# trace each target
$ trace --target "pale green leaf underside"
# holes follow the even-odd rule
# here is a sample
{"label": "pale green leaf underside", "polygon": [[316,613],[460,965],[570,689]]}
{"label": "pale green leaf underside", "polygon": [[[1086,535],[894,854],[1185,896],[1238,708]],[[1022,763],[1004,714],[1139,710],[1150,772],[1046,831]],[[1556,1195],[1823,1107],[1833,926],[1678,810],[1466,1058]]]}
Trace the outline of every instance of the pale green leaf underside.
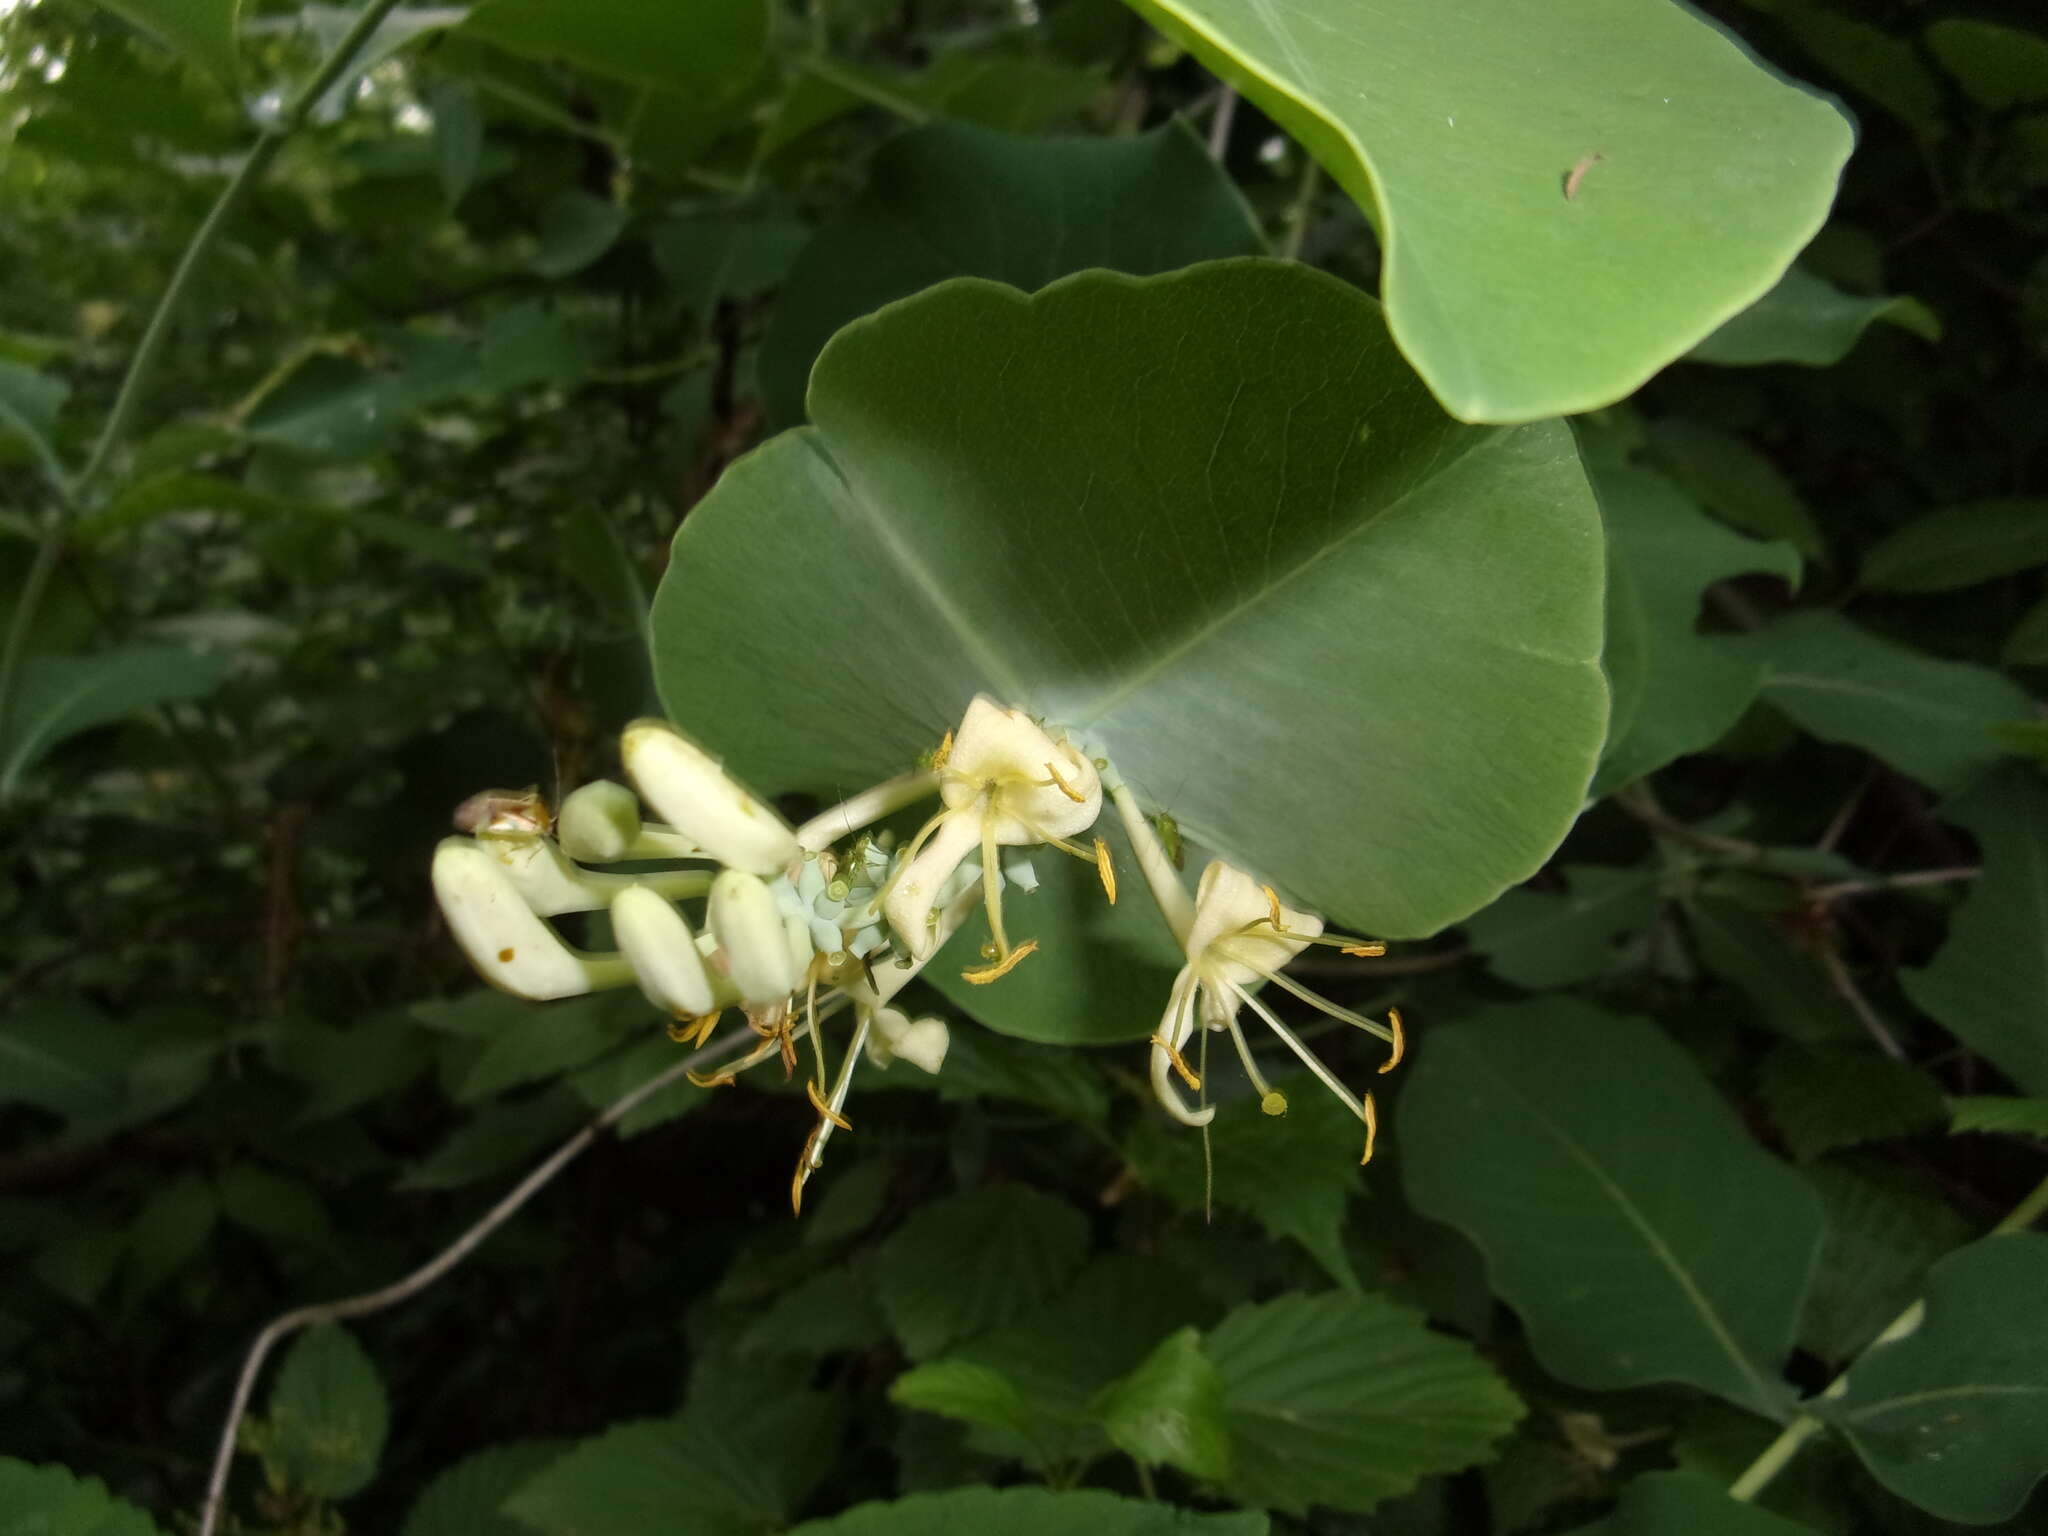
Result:
{"label": "pale green leaf underside", "polygon": [[22,669],[20,688],[0,743],[0,795],[11,791],[45,754],[71,735],[157,706],[202,697],[221,682],[229,669],[226,658],[163,646],[141,645],[80,656],[31,656]]}
{"label": "pale green leaf underside", "polygon": [[1556,422],[1506,430],[1464,427],[1444,416],[1395,352],[1370,299],[1298,266],[1246,258],[1144,280],[1087,272],[1029,297],[985,281],[948,282],[845,329],[819,359],[809,401],[816,429],[782,435],[734,466],[683,526],[653,612],[654,656],[665,706],[753,783],[838,796],[908,767],[983,690],[1074,730],[1198,842],[1280,884],[1293,898],[1395,938],[1433,933],[1539,867],[1576,815],[1606,718],[1599,668],[1602,557],[1599,521],[1568,432]]}
{"label": "pale green leaf underside", "polygon": [[1131,6],[1243,91],[1296,136],[1374,220],[1383,246],[1383,287],[1394,337],[1446,406],[1464,420],[1521,421],[1591,409],[1618,400],[1768,291],[1823,221],[1854,135],[1846,115],[1833,102],[1779,78],[1701,17],[1663,0],[1562,0],[1533,15],[1524,0],[1479,0],[1454,7],[1418,0],[1129,0]]}
{"label": "pale green leaf underside", "polygon": [[1821,1231],[1819,1203],[1803,1180],[1756,1148],[1683,1051],[1651,1027],[1559,999],[1502,1009],[1433,1033],[1419,1055],[1397,1122],[1406,1184],[1417,1209],[1464,1231],[1486,1252],[1495,1289],[1522,1314],[1538,1357],[1557,1375],[1582,1386],[1609,1388],[1682,1380],[1774,1417],[1789,1397],[1778,1373],[1790,1344]]}

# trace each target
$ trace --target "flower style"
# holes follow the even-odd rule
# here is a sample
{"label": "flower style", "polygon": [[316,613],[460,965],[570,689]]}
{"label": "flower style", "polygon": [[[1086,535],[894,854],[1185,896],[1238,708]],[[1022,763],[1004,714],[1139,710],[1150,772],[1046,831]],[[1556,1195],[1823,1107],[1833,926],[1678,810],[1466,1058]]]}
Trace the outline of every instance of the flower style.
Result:
{"label": "flower style", "polygon": [[1105,842],[1098,838],[1091,852],[1068,840],[1093,825],[1101,809],[1102,789],[1096,765],[1074,746],[1050,734],[1021,710],[1004,708],[979,695],[969,705],[956,736],[950,733],[934,766],[943,807],[911,840],[882,903],[892,931],[915,959],[922,961],[937,948],[936,911],[956,870],[978,847],[983,894],[993,941],[988,966],[963,973],[977,984],[996,980],[1037,948],[1034,940],[1012,948],[1003,921],[1000,848],[1044,843],[1095,865],[1114,901],[1114,879]]}
{"label": "flower style", "polygon": [[1383,944],[1323,933],[1322,918],[1283,905],[1275,891],[1234,866],[1215,860],[1203,871],[1183,947],[1188,959],[1172,987],[1159,1031],[1152,1037],[1151,1080],[1160,1104],[1181,1123],[1203,1127],[1215,1116],[1213,1105],[1190,1109],[1174,1085],[1175,1076],[1191,1091],[1200,1091],[1201,1079],[1182,1053],[1198,1024],[1229,1033],[1266,1114],[1285,1114],[1287,1103],[1258,1070],[1237,1017],[1248,1006],[1366,1126],[1363,1161],[1370,1161],[1378,1122],[1372,1093],[1356,1097],[1251,988],[1263,980],[1293,994],[1325,1014],[1390,1042],[1392,1053],[1379,1071],[1391,1071],[1404,1051],[1399,1010],[1389,1010],[1389,1023],[1384,1026],[1331,1002],[1286,975],[1281,968],[1311,944],[1327,944],[1352,955],[1381,955]]}

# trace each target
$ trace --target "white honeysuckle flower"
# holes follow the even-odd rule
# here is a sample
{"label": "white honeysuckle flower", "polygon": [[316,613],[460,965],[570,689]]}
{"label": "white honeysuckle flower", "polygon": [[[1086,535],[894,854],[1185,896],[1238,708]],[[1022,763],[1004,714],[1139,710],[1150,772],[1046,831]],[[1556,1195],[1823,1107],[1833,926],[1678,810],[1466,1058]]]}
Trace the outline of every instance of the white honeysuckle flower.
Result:
{"label": "white honeysuckle flower", "polygon": [[1393,1050],[1381,1073],[1398,1064],[1404,1047],[1399,1010],[1391,1010],[1385,1026],[1336,1005],[1284,974],[1283,967],[1310,944],[1326,944],[1362,957],[1385,953],[1377,942],[1324,934],[1321,917],[1283,905],[1272,887],[1219,860],[1208,865],[1199,883],[1184,948],[1188,961],[1175,980],[1158,1033],[1153,1038],[1149,1072],[1156,1096],[1167,1111],[1186,1125],[1205,1126],[1214,1116],[1213,1105],[1190,1110],[1173,1083],[1175,1077],[1196,1091],[1202,1082],[1182,1053],[1198,1026],[1229,1033],[1266,1114],[1285,1114],[1286,1098],[1271,1087],[1257,1067],[1237,1019],[1241,1008],[1249,1007],[1366,1126],[1365,1160],[1370,1160],[1377,1123],[1373,1095],[1355,1096],[1251,988],[1259,982],[1270,982],[1330,1016],[1388,1041]]}
{"label": "white honeysuckle flower", "polygon": [[884,1069],[894,1060],[904,1060],[934,1076],[940,1071],[950,1043],[949,1029],[943,1020],[933,1015],[912,1021],[903,1011],[888,1007],[874,1009],[867,1045],[868,1058]]}
{"label": "white honeysuckle flower", "polygon": [[1093,825],[1101,809],[1102,789],[1096,765],[1074,746],[1050,734],[1021,710],[1003,708],[984,696],[974,698],[935,766],[943,809],[923,827],[902,854],[882,905],[899,943],[920,961],[937,949],[934,913],[946,893],[948,880],[969,856],[979,849],[984,897],[994,944],[990,967],[965,973],[971,981],[993,981],[1035,948],[1035,942],[1012,949],[1002,922],[1000,847],[1045,843],[1096,865],[1113,893],[1106,846],[1098,838],[1093,854],[1067,840]]}
{"label": "white honeysuckle flower", "polygon": [[785,1004],[803,982],[811,949],[807,930],[800,931],[803,959],[799,960],[788,923],[768,882],[744,870],[726,869],[715,878],[710,891],[707,922],[732,983],[740,998],[752,1007],[767,1010]]}
{"label": "white honeysuckle flower", "polygon": [[643,823],[637,797],[629,787],[610,780],[594,780],[579,787],[565,797],[555,819],[555,833],[562,849],[570,858],[587,863],[613,863],[631,859],[648,860],[707,856],[692,840],[662,825]]}
{"label": "white honeysuckle flower", "polygon": [[587,954],[569,947],[529,905],[494,854],[472,838],[451,837],[438,844],[432,866],[432,883],[441,909],[456,940],[479,973],[496,987],[541,1002],[625,984],[633,978],[632,968],[623,956]]}
{"label": "white honeysuckle flower", "polygon": [[646,998],[676,1021],[690,1023],[717,1015],[720,1005],[713,979],[686,918],[670,901],[649,886],[634,886],[620,893],[609,908],[614,935]]}
{"label": "white honeysuckle flower", "polygon": [[642,719],[629,723],[621,737],[621,761],[643,797],[678,834],[727,867],[765,878],[783,872],[803,854],[794,831],[774,810],[728,775],[720,762],[664,720]]}

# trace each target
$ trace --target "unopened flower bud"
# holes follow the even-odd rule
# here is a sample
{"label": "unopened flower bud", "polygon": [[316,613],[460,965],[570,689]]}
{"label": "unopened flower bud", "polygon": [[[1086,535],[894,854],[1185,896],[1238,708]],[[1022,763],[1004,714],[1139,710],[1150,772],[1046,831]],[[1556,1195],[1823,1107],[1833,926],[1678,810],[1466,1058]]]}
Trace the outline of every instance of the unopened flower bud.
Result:
{"label": "unopened flower bud", "polygon": [[708,905],[708,924],[727,962],[732,983],[745,1003],[765,1007],[786,1000],[802,980],[803,968],[796,963],[785,920],[768,885],[760,877],[739,869],[726,869],[714,879]]}
{"label": "unopened flower bud", "polygon": [[471,838],[446,838],[436,849],[431,875],[436,896],[453,936],[481,975],[492,984],[520,996],[540,1000],[571,996],[624,983],[632,974],[622,957],[586,955],[569,947],[529,905],[496,857]]}
{"label": "unopened flower bud", "polygon": [[626,769],[648,803],[679,832],[727,867],[762,876],[778,874],[802,853],[793,829],[772,809],[727,774],[720,762],[664,721],[642,718],[631,723],[622,734],[621,753]]}
{"label": "unopened flower bud", "polygon": [[687,921],[672,903],[644,885],[623,890],[609,908],[614,934],[633,971],[643,994],[658,1008],[678,1017],[696,1018],[714,1012],[717,1005],[713,986]]}

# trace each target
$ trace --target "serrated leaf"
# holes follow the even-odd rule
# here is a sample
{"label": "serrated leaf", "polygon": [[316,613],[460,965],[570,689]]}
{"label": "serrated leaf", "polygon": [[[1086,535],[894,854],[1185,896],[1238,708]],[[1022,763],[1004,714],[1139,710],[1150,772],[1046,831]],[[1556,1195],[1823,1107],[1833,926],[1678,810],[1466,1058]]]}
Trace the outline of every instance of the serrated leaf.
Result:
{"label": "serrated leaf", "polygon": [[1864,558],[1860,574],[1861,585],[1874,591],[1926,592],[1954,590],[2048,563],[2048,498],[2006,497],[1956,504],[1914,519],[1879,542]]}
{"label": "serrated leaf", "polygon": [[1634,1478],[1623,1488],[1615,1511],[1605,1519],[1575,1529],[1570,1536],[1813,1536],[1810,1528],[1731,1497],[1726,1489],[1693,1472],[1656,1470]]}
{"label": "serrated leaf", "polygon": [[112,1496],[97,1478],[82,1478],[60,1465],[36,1465],[12,1457],[0,1457],[0,1536],[160,1536],[158,1527],[143,1509]]}
{"label": "serrated leaf", "polygon": [[1846,357],[1869,326],[1883,320],[1933,342],[1941,339],[1941,325],[1931,311],[1915,299],[1893,296],[1864,296],[1845,293],[1796,263],[1764,297],[1729,321],[1690,352],[1693,360],[1727,366],[1792,363],[1815,367],[1828,367]]}
{"label": "serrated leaf", "polygon": [[1846,1147],[1907,1136],[1939,1126],[1944,1118],[1940,1089],[1933,1079],[1913,1066],[1872,1051],[1842,1048],[1810,1049],[1785,1044],[1774,1050],[1759,1073],[1758,1094],[1795,1158],[1803,1162]]}
{"label": "serrated leaf", "polygon": [[338,1324],[322,1324],[303,1333],[286,1354],[270,1396],[265,1454],[283,1473],[290,1486],[325,1500],[345,1499],[365,1489],[375,1477],[389,1424],[389,1406],[380,1372],[350,1333]]}
{"label": "serrated leaf", "polygon": [[1840,107],[1771,73],[1730,37],[1681,7],[1588,3],[1546,9],[1538,26],[1516,0],[1464,5],[1449,13],[1429,0],[1404,0],[1363,11],[1340,0],[1307,0],[1278,10],[1262,0],[1131,0],[1132,7],[1241,91],[1304,145],[1375,223],[1392,334],[1451,413],[1473,421],[1521,421],[1588,410],[1618,400],[1768,291],[1824,220],[1853,132]]}
{"label": "serrated leaf", "polygon": [[129,1228],[126,1241],[127,1262],[123,1291],[125,1306],[133,1307],[194,1263],[209,1246],[220,1212],[218,1197],[206,1180],[188,1172],[154,1189],[144,1201]]}
{"label": "serrated leaf", "polygon": [[1731,728],[1755,697],[1763,675],[1759,662],[1732,656],[1697,631],[1706,590],[1716,582],[1744,574],[1769,573],[1796,587],[1802,570],[1798,553],[1790,544],[1749,539],[1710,519],[1670,481],[1652,471],[1605,465],[1594,476],[1608,538],[1608,631],[1603,660],[1615,701],[1609,737],[1591,795],[1601,796],[1687,754],[1708,748]]}
{"label": "serrated leaf", "polygon": [[1952,919],[1947,940],[1926,968],[1900,972],[1906,995],[1969,1046],[1985,1056],[2027,1093],[2048,1093],[2048,957],[2040,938],[2048,929],[2048,792],[2037,778],[2015,767],[1992,776],[1965,798],[1941,808],[1941,816],[1969,829],[1978,839],[1984,868]]}
{"label": "serrated leaf", "polygon": [[1954,1133],[2015,1134],[2048,1139],[2048,1098],[2026,1098],[1992,1095],[1978,1095],[1948,1100]]}
{"label": "serrated leaf", "polygon": [[221,684],[231,668],[227,657],[167,646],[137,645],[83,655],[32,655],[23,663],[9,721],[0,725],[0,797],[10,793],[48,752],[71,736],[159,706],[202,698]]}
{"label": "serrated leaf", "polygon": [[1886,1487],[1945,1519],[1985,1524],[2015,1515],[2048,1465],[2048,1237],[2024,1232],[1986,1237],[1941,1260],[1927,1275],[1924,1318],[1909,1334],[1871,1347],[1850,1366],[1842,1396],[1815,1399],[1806,1406],[1841,1431],[1867,1467]]}
{"label": "serrated leaf", "polygon": [[805,419],[805,388],[814,362],[835,331],[864,314],[951,276],[974,276],[1032,291],[1090,266],[1145,276],[1211,258],[1259,253],[1265,245],[1239,193],[1184,123],[1174,122],[1130,138],[1024,138],[956,122],[939,122],[899,136],[876,153],[865,192],[818,232],[795,262],[768,324],[759,376],[771,420],[780,427]]}
{"label": "serrated leaf", "polygon": [[1971,1239],[1973,1228],[1947,1202],[1937,1184],[1913,1171],[1870,1159],[1829,1159],[1805,1171],[1824,1203],[1828,1227],[1800,1329],[1800,1345],[1828,1363],[1846,1362],[1871,1341],[1919,1295],[1925,1272],[1937,1259]]}
{"label": "serrated leaf", "polygon": [[[655,1034],[576,1071],[568,1080],[570,1088],[594,1111],[602,1111],[618,1099],[676,1065],[681,1055],[680,1048],[663,1034]],[[708,1093],[683,1077],[638,1105],[614,1125],[613,1132],[623,1141],[665,1125],[700,1106]]]}
{"label": "serrated leaf", "polygon": [[1205,1338],[1205,1350],[1224,1380],[1224,1412],[1233,1445],[1234,1468],[1225,1485],[1234,1498],[1298,1514],[1315,1504],[1359,1513],[1412,1488],[1423,1477],[1480,1463],[1523,1415],[1521,1401],[1469,1346],[1430,1331],[1422,1314],[1375,1296],[1297,1295],[1234,1310]]}
{"label": "serrated leaf", "polygon": [[2022,689],[1992,670],[1938,659],[1878,637],[1832,612],[1808,611],[1788,615],[1761,631],[1720,641],[1736,655],[1765,663],[1761,697],[1815,737],[1861,747],[1941,793],[1959,792],[1996,763],[2004,753],[1991,728],[2002,722],[2032,717],[2035,705]]}
{"label": "serrated leaf", "polygon": [[983,1536],[1177,1536],[1268,1536],[1268,1518],[1260,1511],[1199,1514],[1149,1500],[1128,1499],[1097,1490],[1054,1491],[1042,1488],[1019,1487],[1002,1489],[965,1488],[859,1505],[843,1514],[799,1525],[789,1536],[957,1536],[964,1531]]}
{"label": "serrated leaf", "polygon": [[399,1536],[530,1536],[530,1529],[502,1512],[505,1501],[566,1451],[567,1441],[533,1440],[494,1446],[467,1457],[437,1474],[424,1488],[408,1512]]}
{"label": "serrated leaf", "polygon": [[[752,783],[831,794],[899,772],[936,742],[978,690],[1080,731],[1134,785],[1167,796],[1189,839],[1270,876],[1299,901],[1391,938],[1429,934],[1535,870],[1577,815],[1606,712],[1597,661],[1602,559],[1596,513],[1565,428],[1469,429],[1443,418],[1393,352],[1369,300],[1296,265],[1250,260],[1206,264],[1153,280],[1084,273],[1030,298],[987,283],[956,279],[843,330],[819,361],[809,402],[817,429],[784,434],[734,465],[684,524],[654,608],[655,658],[666,707]],[[849,690],[819,656],[858,657],[881,691]],[[804,592],[803,624],[761,626],[762,602]],[[1064,1028],[1097,1030],[1083,988]],[[749,645],[705,651],[705,635],[745,631]],[[1345,677],[1345,709],[1328,708],[1327,679]],[[1218,753],[1217,721],[1248,750]],[[1116,967],[1108,955],[1059,966]]]}
{"label": "serrated leaf", "polygon": [[1087,1246],[1086,1221],[1078,1210],[1062,1201],[1020,1185],[1000,1185],[931,1202],[914,1213],[877,1251],[873,1270],[878,1299],[897,1337],[913,1361],[928,1358],[950,1344],[994,1328],[1056,1291],[1079,1268]]}
{"label": "serrated leaf", "polygon": [[1469,918],[1465,925],[1470,942],[1497,975],[1519,986],[1534,990],[1573,985],[1615,972],[1627,949],[1656,919],[1660,903],[1661,872],[1650,865],[1622,869],[1588,864],[1560,868],[1568,888],[1562,891],[1516,888]]}
{"label": "serrated leaf", "polygon": [[474,1104],[518,1086],[558,1075],[584,1065],[615,1044],[637,1021],[617,997],[601,995],[552,1006],[531,1006],[518,1009],[451,1087],[451,1095],[457,1103]]}
{"label": "serrated leaf", "polygon": [[394,1097],[428,1068],[431,1057],[428,1033],[401,1012],[366,1018],[343,1028],[327,1028],[299,1022],[281,1032],[274,1045],[274,1065],[306,1090],[308,1096],[295,1118],[303,1125],[333,1118],[376,1100]]}
{"label": "serrated leaf", "polygon": [[485,1105],[456,1127],[434,1151],[410,1166],[395,1186],[402,1190],[431,1190],[463,1187],[502,1174],[559,1142],[590,1117],[572,1097],[555,1090],[526,1099]]}
{"label": "serrated leaf", "polygon": [[1300,1074],[1275,1081],[1291,1106],[1283,1117],[1263,1115],[1250,1098],[1224,1106],[1209,1129],[1206,1152],[1201,1136],[1152,1114],[1126,1150],[1141,1178],[1190,1211],[1206,1211],[1210,1202],[1250,1213],[1271,1237],[1298,1240],[1337,1284],[1354,1289],[1358,1281],[1341,1237],[1348,1203],[1364,1186],[1359,1164],[1363,1133],[1358,1119],[1314,1078]]}
{"label": "serrated leaf", "polygon": [[997,1370],[961,1358],[931,1361],[901,1374],[890,1387],[890,1400],[903,1407],[1006,1430],[1029,1441],[1035,1425],[1034,1413],[1017,1386]]}
{"label": "serrated leaf", "polygon": [[1653,1027],[1558,998],[1491,1011],[1431,1033],[1421,1048],[1396,1121],[1404,1180],[1416,1208],[1467,1233],[1487,1255],[1495,1290],[1521,1313],[1537,1356],[1551,1372],[1580,1385],[1609,1388],[1682,1380],[1777,1418],[1791,1396],[1780,1378],[1822,1232],[1819,1204],[1805,1181],[1758,1149],[1684,1052]]}
{"label": "serrated leaf", "polygon": [[131,1027],[106,1018],[82,1000],[51,1000],[0,1017],[0,1103],[27,1103],[71,1119],[110,1115],[119,1110],[127,1097],[127,1072],[140,1042]]}
{"label": "serrated leaf", "polygon": [[1099,1124],[1109,1117],[1110,1098],[1102,1067],[1095,1054],[981,1031],[962,1030],[954,1032],[943,1069],[933,1084],[941,1098],[948,1101],[1013,1100],[1085,1123]]}
{"label": "serrated leaf", "polygon": [[1199,1332],[1190,1326],[1168,1336],[1130,1373],[1102,1391],[1093,1408],[1117,1447],[1142,1463],[1173,1465],[1193,1476],[1218,1483],[1229,1480],[1233,1451],[1224,1413],[1224,1380],[1204,1350]]}
{"label": "serrated leaf", "polygon": [[236,1162],[220,1175],[217,1186],[220,1212],[227,1220],[262,1237],[287,1257],[332,1256],[337,1248],[336,1232],[324,1204],[310,1183],[248,1162]]}

